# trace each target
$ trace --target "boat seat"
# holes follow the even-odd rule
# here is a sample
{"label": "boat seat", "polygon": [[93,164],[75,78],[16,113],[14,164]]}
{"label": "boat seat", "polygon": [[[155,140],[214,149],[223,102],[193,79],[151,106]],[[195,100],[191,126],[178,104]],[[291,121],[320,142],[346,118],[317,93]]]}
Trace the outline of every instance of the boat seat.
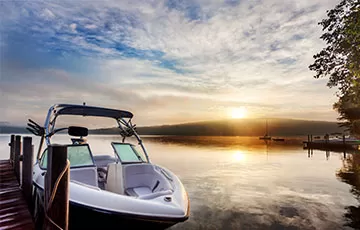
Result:
{"label": "boat seat", "polygon": [[146,195],[152,193],[151,189],[148,187],[142,186],[144,187],[140,187],[130,188],[126,189],[125,193],[130,196],[138,197],[141,196]]}
{"label": "boat seat", "polygon": [[123,175],[122,163],[109,163],[107,169],[107,174],[106,179],[105,190],[115,193],[124,195]]}
{"label": "boat seat", "polygon": [[74,168],[70,169],[70,180],[78,181],[82,183],[97,187],[98,187],[98,175],[96,167],[85,167],[81,168]]}
{"label": "boat seat", "polygon": [[151,199],[159,196],[171,194],[172,192],[172,187],[169,182],[165,179],[164,175],[161,174],[155,170],[153,165],[149,164],[145,164],[131,164],[123,166],[124,186],[125,194],[131,196],[136,197],[140,199]]}
{"label": "boat seat", "polygon": [[98,175],[98,182],[99,186],[101,189],[105,189],[106,177],[107,175],[108,165],[116,162],[117,161],[116,158],[109,155],[95,155],[97,156],[93,156],[94,162],[97,167]]}

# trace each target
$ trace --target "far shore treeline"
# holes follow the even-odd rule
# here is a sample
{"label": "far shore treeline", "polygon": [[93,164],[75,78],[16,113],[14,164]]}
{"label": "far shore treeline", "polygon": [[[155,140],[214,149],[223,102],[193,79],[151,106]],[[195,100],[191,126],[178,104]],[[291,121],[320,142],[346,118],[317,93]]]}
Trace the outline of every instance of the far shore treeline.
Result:
{"label": "far shore treeline", "polygon": [[[263,136],[266,132],[266,120],[262,119],[236,119],[232,120],[209,121],[170,125],[166,125],[142,127],[137,127],[137,130],[140,135],[172,135],[195,136]],[[310,134],[317,135],[322,135],[336,133],[343,133],[344,129],[339,127],[337,122],[316,121],[285,119],[268,119],[268,134],[272,136],[301,136]],[[29,133],[24,127],[19,127],[0,125],[0,133]],[[89,134],[118,134],[119,132],[117,128],[108,128],[104,129],[89,130]]]}

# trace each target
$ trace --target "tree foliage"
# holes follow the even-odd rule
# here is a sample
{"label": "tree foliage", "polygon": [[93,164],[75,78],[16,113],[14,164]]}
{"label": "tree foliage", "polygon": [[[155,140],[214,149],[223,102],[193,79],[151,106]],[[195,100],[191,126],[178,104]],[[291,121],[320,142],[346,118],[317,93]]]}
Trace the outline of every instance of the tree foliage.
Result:
{"label": "tree foliage", "polygon": [[342,124],[349,127],[350,131],[359,133],[360,127],[357,121],[360,120],[360,0],[343,0],[333,9],[327,11],[327,18],[318,23],[322,26],[324,32],[320,38],[324,40],[327,46],[317,54],[313,56],[315,60],[313,64],[309,66],[310,70],[316,71],[315,78],[325,77],[329,77],[328,86],[338,88],[337,95],[339,99],[334,105],[334,108],[340,113],[339,120],[346,121]]}

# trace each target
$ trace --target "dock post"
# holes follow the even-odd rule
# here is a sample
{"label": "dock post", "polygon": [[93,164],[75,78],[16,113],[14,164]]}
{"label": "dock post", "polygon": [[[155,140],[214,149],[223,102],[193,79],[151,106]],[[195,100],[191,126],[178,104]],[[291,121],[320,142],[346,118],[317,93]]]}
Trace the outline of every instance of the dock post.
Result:
{"label": "dock post", "polygon": [[329,141],[329,134],[326,134],[325,137],[325,139],[326,145]]}
{"label": "dock post", "polygon": [[11,135],[9,146],[10,146],[10,162],[12,166],[13,168],[14,166],[14,158],[15,142],[15,135]]}
{"label": "dock post", "polygon": [[15,140],[15,145],[14,162],[14,167],[15,175],[17,179],[18,182],[20,182],[20,163],[21,145],[21,137],[20,135],[16,135]]}
{"label": "dock post", "polygon": [[345,135],[342,136],[343,144],[343,145],[345,149],[346,145]]}
{"label": "dock post", "polygon": [[[69,201],[69,181],[70,177],[69,162],[67,159],[67,147],[60,145],[50,145],[48,149],[47,170],[45,181],[45,208],[46,216],[44,229],[49,230],[58,229],[58,227],[54,225],[54,223],[64,230],[68,229]],[[61,178],[58,184],[54,184],[57,182],[58,178]],[[52,196],[53,193],[56,196]]]}
{"label": "dock post", "polygon": [[32,195],[32,186],[33,158],[33,154],[32,137],[23,137],[23,151],[22,172],[22,191],[28,205],[30,212],[34,209],[31,207],[32,201],[31,203]]}

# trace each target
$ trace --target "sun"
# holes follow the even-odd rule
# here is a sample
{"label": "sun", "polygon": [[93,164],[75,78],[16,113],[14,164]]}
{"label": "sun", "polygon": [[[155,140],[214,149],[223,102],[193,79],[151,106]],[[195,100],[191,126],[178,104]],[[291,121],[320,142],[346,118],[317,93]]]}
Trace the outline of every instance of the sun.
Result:
{"label": "sun", "polygon": [[231,111],[231,117],[237,119],[238,119],[246,117],[246,115],[247,111],[245,107],[240,107],[236,108],[233,108]]}

